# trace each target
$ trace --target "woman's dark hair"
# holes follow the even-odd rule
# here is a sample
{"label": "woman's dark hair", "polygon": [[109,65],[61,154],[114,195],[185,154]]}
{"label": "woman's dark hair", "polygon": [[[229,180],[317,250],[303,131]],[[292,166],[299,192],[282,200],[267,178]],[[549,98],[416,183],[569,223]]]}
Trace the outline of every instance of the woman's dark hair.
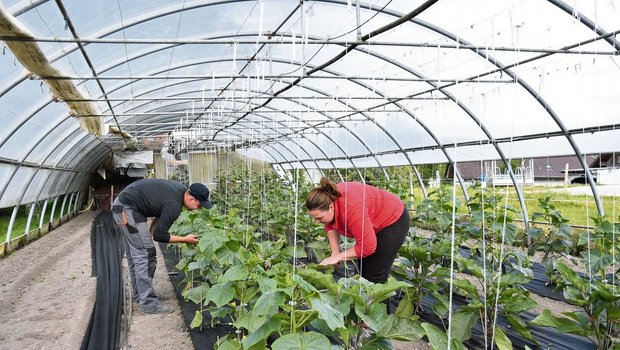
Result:
{"label": "woman's dark hair", "polygon": [[328,210],[330,204],[332,204],[335,199],[341,196],[340,192],[337,189],[336,185],[332,183],[328,178],[322,177],[319,186],[312,189],[308,194],[305,205],[307,210],[309,211],[317,209],[322,210]]}

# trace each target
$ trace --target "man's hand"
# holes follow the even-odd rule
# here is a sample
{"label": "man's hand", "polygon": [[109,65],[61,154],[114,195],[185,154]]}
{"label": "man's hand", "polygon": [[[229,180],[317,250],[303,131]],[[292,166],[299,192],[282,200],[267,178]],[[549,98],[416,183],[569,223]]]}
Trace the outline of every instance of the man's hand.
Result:
{"label": "man's hand", "polygon": [[195,235],[191,234],[193,235],[189,235],[185,236],[185,243],[191,244],[195,244],[194,245],[199,243],[199,236]]}
{"label": "man's hand", "polygon": [[321,261],[320,265],[326,266],[329,265],[338,265],[340,261],[340,257],[337,255],[333,255]]}

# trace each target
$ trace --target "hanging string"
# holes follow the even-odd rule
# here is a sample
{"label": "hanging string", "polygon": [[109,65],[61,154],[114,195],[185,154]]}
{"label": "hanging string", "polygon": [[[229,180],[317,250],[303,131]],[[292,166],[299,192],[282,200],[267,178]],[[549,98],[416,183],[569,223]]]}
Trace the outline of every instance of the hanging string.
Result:
{"label": "hanging string", "polygon": [[[504,215],[503,219],[500,249],[500,254],[498,262],[497,277],[496,275],[497,282],[495,303],[494,310],[493,326],[492,333],[492,337],[491,344],[494,344],[495,334],[495,330],[497,322],[500,287],[502,272],[502,263],[504,254],[505,242],[505,237],[507,221],[508,194],[508,186],[505,186],[505,196]],[[485,307],[486,310],[486,304]]]}
{"label": "hanging string", "polygon": [[488,326],[487,292],[487,280],[488,276],[487,272],[486,255],[486,242],[485,201],[485,186],[481,186],[481,211],[482,222],[481,226],[482,236],[482,254],[483,272],[484,270],[483,279],[483,301],[485,306],[484,311],[483,332],[485,345],[485,349],[489,348],[488,347],[487,338],[488,331],[487,324]]}
{"label": "hanging string", "polygon": [[[616,205],[616,201],[617,189],[612,196],[612,214],[611,218],[612,228],[612,245],[611,249],[612,255],[612,270],[615,273],[612,273],[612,277],[613,295],[616,295],[616,285],[615,281],[616,261],[616,257],[615,253],[616,247],[616,234],[615,230],[616,224],[616,211],[615,209]],[[612,168],[616,170],[616,156],[615,152],[612,152]]]}
{"label": "hanging string", "polygon": [[[589,291],[590,295],[592,292],[592,272],[591,249],[590,225],[589,217],[590,219],[589,210],[589,197],[586,190],[585,194],[586,212],[586,221],[587,243],[587,249],[588,269]],[[584,178],[586,178],[585,175],[586,169],[584,169]]]}
{"label": "hanging string", "polygon": [[[292,278],[294,282],[295,276],[297,264],[297,245],[298,227],[299,205],[299,169],[302,163],[299,163],[296,168],[295,170],[296,172],[294,188],[294,220],[293,243],[293,261]],[[291,334],[293,331],[293,329],[295,306],[296,303],[294,299],[295,293],[292,293],[291,308]],[[296,144],[296,157],[299,162],[300,156],[300,146],[298,141]],[[303,118],[303,114],[301,114],[298,119],[298,126],[301,127],[301,119]]]}
{"label": "hanging string", "polygon": [[451,238],[451,246],[450,269],[449,298],[448,323],[448,330],[447,334],[448,342],[448,350],[451,350],[452,334],[451,332],[452,328],[453,295],[454,275],[455,240],[456,214],[456,202],[457,180],[457,173],[458,169],[456,168],[457,164],[456,160],[457,158],[457,142],[454,143],[455,162],[453,162],[454,172],[453,170],[452,207],[452,215]]}

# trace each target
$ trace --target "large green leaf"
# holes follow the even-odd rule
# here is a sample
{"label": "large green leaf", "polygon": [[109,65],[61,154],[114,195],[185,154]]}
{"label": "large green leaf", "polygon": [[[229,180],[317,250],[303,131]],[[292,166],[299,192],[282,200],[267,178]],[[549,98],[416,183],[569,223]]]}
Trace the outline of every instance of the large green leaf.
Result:
{"label": "large green leaf", "polygon": [[288,245],[290,246],[285,247],[282,251],[283,254],[291,257],[296,256],[296,258],[307,258],[307,255],[303,247],[295,247]]}
{"label": "large green leaf", "polygon": [[208,260],[205,258],[200,257],[197,261],[193,261],[188,264],[187,267],[189,271],[196,270],[202,270],[208,266]]}
{"label": "large green leaf", "polygon": [[238,241],[228,241],[220,248],[214,253],[215,256],[220,263],[224,265],[233,265],[238,263],[238,259],[239,255],[238,252],[241,246]]}
{"label": "large green leaf", "polygon": [[228,239],[226,233],[222,230],[214,230],[202,235],[199,242],[198,247],[201,252],[206,252],[211,254],[224,245],[224,244]]}
{"label": "large green leaf", "polygon": [[205,302],[208,300],[214,303],[218,308],[230,302],[234,298],[235,294],[235,290],[233,286],[229,283],[219,284],[219,283],[212,286],[205,297]]}
{"label": "large green leaf", "polygon": [[243,340],[243,345],[244,349],[248,349],[269,337],[273,333],[280,330],[282,324],[282,320],[278,319],[270,318],[257,329],[253,332],[249,334],[247,338]]}
{"label": "large green leaf", "polygon": [[371,304],[367,313],[364,306],[356,303],[355,308],[356,313],[372,330],[377,331],[385,324],[388,318],[387,312],[387,308],[385,304],[380,302]]}
{"label": "large green leaf", "polygon": [[293,281],[299,285],[304,291],[314,293],[319,293],[319,291],[311,284],[304,280],[300,275],[297,274],[293,276]]}
{"label": "large green leaf", "polygon": [[507,320],[512,328],[513,329],[522,336],[532,341],[537,342],[532,335],[526,324],[519,316],[509,313],[505,313],[504,316]]}
{"label": "large green leaf", "polygon": [[389,277],[388,281],[384,284],[378,283],[371,286],[369,293],[372,298],[373,298],[373,302],[378,302],[386,299],[391,296],[392,293],[398,290],[406,288],[411,286],[411,284],[406,282],[396,280],[392,277]]}
{"label": "large green leaf", "polygon": [[587,284],[585,280],[581,277],[572,269],[568,267],[562,262],[557,262],[556,267],[561,274],[565,279],[579,290],[584,292],[587,288]]}
{"label": "large green leaf", "polygon": [[250,333],[252,333],[267,321],[270,318],[266,316],[258,316],[252,311],[244,314],[237,318],[237,319],[234,323],[235,327],[240,329],[242,328],[246,329]]}
{"label": "large green leaf", "polygon": [[227,270],[218,280],[219,284],[220,283],[232,282],[246,279],[248,276],[248,270],[245,266],[241,265],[235,265]]}
{"label": "large green leaf", "polygon": [[270,292],[262,294],[258,299],[254,305],[253,312],[258,316],[264,316],[262,315],[270,316],[276,314],[278,311],[280,306],[284,303],[285,299],[285,293],[277,291],[275,292]]}
{"label": "large green leaf", "polygon": [[563,317],[558,317],[552,314],[549,309],[545,309],[542,314],[538,315],[535,319],[530,322],[530,324],[538,326],[544,326],[557,328],[559,332],[565,333],[569,333],[578,335],[587,336],[584,325],[571,319]]}
{"label": "large green leaf", "polygon": [[471,336],[471,330],[476,323],[478,319],[477,315],[475,313],[468,311],[460,311],[452,314],[451,331],[451,336],[458,340],[462,342],[470,338]]}
{"label": "large green leaf", "polygon": [[362,347],[359,348],[359,350],[391,350],[393,349],[391,343],[388,339],[380,338],[375,337],[377,336],[372,336],[369,338],[364,340],[363,343]]}
{"label": "large green leaf", "polygon": [[454,279],[453,282],[454,287],[456,287],[459,294],[470,297],[477,297],[478,293],[476,286],[473,285],[472,282],[466,279]]}
{"label": "large green leaf", "polygon": [[573,304],[578,306],[582,306],[588,303],[587,290],[585,293],[571,285],[566,285],[563,290],[563,295],[567,300]]}
{"label": "large green leaf", "polygon": [[504,313],[518,313],[529,310],[535,308],[538,304],[534,300],[529,297],[529,292],[523,290],[518,288],[508,288],[501,292],[500,300],[500,304],[503,304],[504,309]]}
{"label": "large green leaf", "polygon": [[209,290],[209,288],[208,284],[204,283],[203,283],[195,287],[190,289],[183,292],[183,296],[187,299],[188,299],[198,304],[202,302],[206,295]]}
{"label": "large green leaf", "polygon": [[201,325],[203,321],[203,316],[200,310],[196,310],[195,313],[195,315],[190,325],[190,326],[192,329],[201,326]]}
{"label": "large green leaf", "polygon": [[337,293],[338,285],[335,281],[333,275],[330,273],[324,273],[310,268],[306,268],[308,269],[299,270],[298,274],[303,277],[303,279],[319,289],[328,289],[333,293]]}
{"label": "large green leaf", "polygon": [[496,326],[494,330],[495,334],[495,343],[498,349],[499,350],[512,350],[513,348],[511,341],[508,338],[501,328],[497,327]]}
{"label": "large green leaf", "polygon": [[406,318],[400,318],[393,314],[388,316],[388,318],[378,331],[376,336],[404,341],[413,341],[421,339],[425,334],[424,330],[421,326],[419,322]]}
{"label": "large green leaf", "polygon": [[264,293],[275,291],[277,288],[277,281],[273,279],[267,278],[260,278],[258,282],[260,289],[261,292]]}
{"label": "large green leaf", "polygon": [[519,273],[506,273],[501,276],[500,288],[501,287],[512,286],[516,284],[524,284],[529,283],[530,279],[529,277]]}
{"label": "large green leaf", "polygon": [[415,305],[412,300],[406,297],[403,297],[400,302],[398,306],[395,311],[395,314],[402,318],[408,318],[412,317],[415,311]]}
{"label": "large green leaf", "polygon": [[242,345],[237,338],[236,338],[231,335],[229,335],[224,338],[220,338],[216,344],[216,348],[219,350],[240,350],[242,349]]}
{"label": "large green leaf", "polygon": [[182,271],[183,271],[186,266],[188,265],[189,261],[189,259],[184,257],[185,258],[180,259],[180,260],[175,266],[176,269]]}
{"label": "large green leaf", "polygon": [[613,263],[613,259],[612,255],[607,253],[603,253],[598,250],[590,250],[589,252],[585,251],[581,252],[581,256],[584,258],[586,271],[591,271],[593,275],[597,273],[601,270]]}
{"label": "large green leaf", "polygon": [[287,334],[275,340],[271,348],[273,350],[326,350],[332,348],[328,338],[324,335],[316,332],[307,332],[303,333]]}
{"label": "large green leaf", "polygon": [[321,293],[321,299],[333,307],[342,314],[346,315],[350,312],[351,308],[351,304],[354,302],[352,296],[347,293],[343,293],[340,295],[340,299],[337,300],[336,297],[326,293]]}
{"label": "large green leaf", "polygon": [[311,307],[319,313],[319,317],[325,321],[331,330],[335,330],[338,328],[344,328],[344,315],[332,307],[329,303],[327,303],[317,296],[312,296],[307,299],[311,303]]}
{"label": "large green leaf", "polygon": [[[444,350],[448,348],[448,339],[446,333],[441,330],[435,326],[429,323],[424,322],[421,325],[425,331],[428,339],[431,346],[434,350]],[[467,348],[459,341],[455,339],[452,339],[451,348],[455,350],[467,350]]]}

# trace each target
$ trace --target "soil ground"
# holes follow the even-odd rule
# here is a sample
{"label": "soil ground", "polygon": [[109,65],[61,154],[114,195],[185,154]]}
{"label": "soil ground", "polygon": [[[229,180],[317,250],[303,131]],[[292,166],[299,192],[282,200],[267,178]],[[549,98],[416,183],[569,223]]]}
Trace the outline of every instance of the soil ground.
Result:
{"label": "soil ground", "polygon": [[0,349],[79,349],[89,320],[95,298],[96,279],[91,274],[90,228],[96,213],[88,212],[78,216],[23,248],[0,260],[0,343]]}
{"label": "soil ground", "polygon": [[[96,278],[91,277],[91,250],[90,241],[91,223],[97,212],[86,212],[75,217],[66,223],[0,261],[0,349],[79,349],[86,330],[95,300]],[[141,315],[135,306],[131,323],[128,349],[194,349],[179,311],[168,315]],[[166,304],[178,307],[162,258],[159,252],[159,267],[156,273],[154,286]]]}

